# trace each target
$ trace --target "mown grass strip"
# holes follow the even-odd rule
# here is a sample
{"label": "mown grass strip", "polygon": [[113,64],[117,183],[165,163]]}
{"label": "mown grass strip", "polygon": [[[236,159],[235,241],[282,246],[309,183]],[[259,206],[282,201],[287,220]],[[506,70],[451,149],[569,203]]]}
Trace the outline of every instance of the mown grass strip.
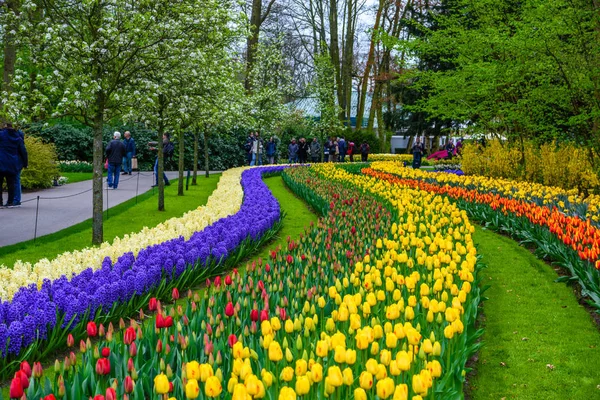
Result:
{"label": "mown grass strip", "polygon": [[[184,196],[177,196],[177,185],[173,184],[165,188],[165,212],[157,212],[157,190],[152,190],[138,196],[137,203],[135,198],[127,201],[110,209],[109,216],[104,223],[104,237],[108,240],[133,232],[139,232],[144,226],[153,227],[170,218],[182,216],[185,212],[206,204],[209,196],[215,189],[220,178],[221,174],[213,174],[207,179],[198,179],[198,186],[190,185]],[[0,263],[10,267],[18,260],[34,263],[43,258],[51,259],[64,252],[82,249],[91,245],[91,218],[76,225],[52,234],[38,238],[34,244],[32,240],[0,248]]]}
{"label": "mown grass strip", "polygon": [[478,227],[473,239],[488,268],[483,271],[485,283],[491,285],[484,295],[489,298],[484,303],[484,345],[480,351],[474,377],[470,379],[470,398],[474,400],[486,399],[588,399],[600,397],[600,334],[587,310],[578,303],[570,288],[562,283],[555,283],[558,274],[548,265],[511,239]]}

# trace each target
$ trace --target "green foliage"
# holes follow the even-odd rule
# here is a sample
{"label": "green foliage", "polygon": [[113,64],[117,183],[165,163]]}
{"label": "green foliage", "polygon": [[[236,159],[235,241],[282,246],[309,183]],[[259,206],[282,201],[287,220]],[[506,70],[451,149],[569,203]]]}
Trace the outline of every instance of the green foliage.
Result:
{"label": "green foliage", "polygon": [[343,127],[339,117],[341,109],[336,103],[335,96],[335,70],[330,57],[326,54],[320,54],[315,57],[316,79],[313,90],[317,97],[320,114],[320,118],[318,124],[319,128],[330,136],[338,136]]}
{"label": "green foliage", "polygon": [[46,127],[43,123],[34,123],[25,127],[26,133],[39,137],[46,143],[53,143],[56,149],[58,160],[71,160],[92,161],[92,155],[91,151],[92,145],[92,135],[91,128],[78,124],[71,124],[60,122]]}
{"label": "green foliage", "polygon": [[370,154],[373,154],[382,152],[381,141],[378,139],[373,131],[363,130],[357,130],[345,129],[345,139],[347,143],[354,142],[358,152],[360,145],[364,142],[368,142],[370,149]]}
{"label": "green foliage", "polygon": [[21,178],[22,187],[26,189],[45,188],[52,186],[53,179],[59,175],[58,169],[56,165],[56,159],[57,159],[55,147],[51,144],[44,143],[41,139],[31,136],[26,136],[25,141],[25,145],[27,149],[29,162],[28,167],[22,171]]}

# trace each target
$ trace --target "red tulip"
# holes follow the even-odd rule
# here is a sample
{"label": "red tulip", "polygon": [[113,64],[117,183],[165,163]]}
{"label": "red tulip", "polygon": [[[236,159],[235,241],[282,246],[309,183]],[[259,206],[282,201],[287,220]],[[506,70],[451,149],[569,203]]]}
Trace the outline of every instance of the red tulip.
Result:
{"label": "red tulip", "polygon": [[105,336],[105,329],[103,324],[100,324],[98,327],[98,335],[101,337]]}
{"label": "red tulip", "polygon": [[228,343],[230,347],[233,347],[238,340],[235,334],[230,334],[228,338]]}
{"label": "red tulip", "polygon": [[128,345],[129,345],[135,341],[136,339],[136,332],[134,328],[132,327],[130,327],[125,330],[123,342]]}
{"label": "red tulip", "polygon": [[206,287],[209,288],[210,288],[211,283],[210,279],[207,278],[206,281]]}
{"label": "red tulip", "polygon": [[164,327],[167,328],[171,327],[173,324],[173,318],[171,316],[167,316],[164,320]]}
{"label": "red tulip", "polygon": [[352,226],[351,229],[351,233],[354,234],[356,233],[356,229],[355,226]]}
{"label": "red tulip", "polygon": [[10,398],[20,398],[23,396],[24,392],[21,382],[21,378],[16,377],[11,381],[10,388]]}
{"label": "red tulip", "polygon": [[291,255],[287,255],[287,263],[289,264],[293,263],[294,260],[292,256]]}
{"label": "red tulip", "polygon": [[177,300],[181,297],[180,296],[179,292],[177,288],[173,288],[172,293],[172,298],[173,300]]}
{"label": "red tulip", "polygon": [[30,378],[32,375],[32,370],[30,365],[27,361],[23,361],[20,365],[20,370],[24,372],[26,374],[27,378]]}
{"label": "red tulip", "polygon": [[221,283],[221,278],[222,277],[218,276],[214,279],[214,284],[216,288],[220,287]]}
{"label": "red tulip", "polygon": [[159,313],[156,317],[155,325],[157,329],[160,329],[165,327],[165,320],[163,316]]}
{"label": "red tulip", "polygon": [[224,280],[225,284],[226,285],[228,286],[232,284],[232,280],[231,276],[227,275]]}
{"label": "red tulip", "polygon": [[80,351],[81,353],[85,353],[87,349],[86,342],[82,340],[80,340]]}
{"label": "red tulip", "polygon": [[33,369],[33,376],[38,379],[42,377],[43,373],[43,369],[41,363],[39,362],[34,362]]}
{"label": "red tulip", "polygon": [[269,319],[268,311],[269,310],[263,309],[260,314],[260,320],[261,322]]}
{"label": "red tulip", "polygon": [[239,275],[239,273],[237,269],[238,268],[233,268],[232,273],[232,275]]}
{"label": "red tulip", "polygon": [[277,255],[276,251],[271,251],[270,255],[272,259],[276,259]]}
{"label": "red tulip", "polygon": [[169,382],[169,393],[172,393],[174,389],[174,386],[172,382]]}
{"label": "red tulip", "polygon": [[108,358],[110,355],[110,348],[106,347],[103,347],[101,353],[102,357]]}
{"label": "red tulip", "polygon": [[90,321],[87,325],[87,333],[89,337],[94,337],[98,334],[98,330],[96,325],[94,321]]}
{"label": "red tulip", "polygon": [[149,305],[148,307],[150,311],[155,311],[157,308],[157,299],[153,297],[149,301]]}
{"label": "red tulip", "polygon": [[69,333],[67,337],[67,345],[68,347],[72,347],[74,344],[74,339],[73,335]]}
{"label": "red tulip", "polygon": [[105,397],[102,395],[97,395],[92,399],[95,400],[105,400]]}
{"label": "red tulip", "polygon": [[130,376],[126,376],[124,380],[124,387],[125,393],[132,393],[135,385],[133,380]]}
{"label": "red tulip", "polygon": [[53,394],[49,394],[51,395],[48,395],[44,397],[43,396],[43,400],[56,400],[56,398]]}
{"label": "red tulip", "polygon": [[163,348],[162,341],[160,338],[157,342],[156,348],[156,352],[159,353],[162,351],[162,346]]}
{"label": "red tulip", "polygon": [[106,395],[105,399],[108,400],[116,400],[117,398],[116,392],[114,388],[110,387],[106,389]]}
{"label": "red tulip", "polygon": [[258,285],[257,285],[259,290],[262,291],[264,291],[264,284],[262,280],[259,280]]}
{"label": "red tulip", "polygon": [[258,321],[259,317],[259,313],[258,310],[254,309],[252,311],[251,309],[250,315],[251,321],[255,321],[254,322]]}
{"label": "red tulip", "polygon": [[107,375],[110,373],[111,369],[110,362],[108,358],[101,358],[97,360],[96,367],[96,373],[99,375]]}
{"label": "red tulip", "polygon": [[135,357],[133,356],[137,355],[137,347],[136,342],[132,342],[129,347],[129,352],[130,356]]}
{"label": "red tulip", "polygon": [[20,370],[15,373],[15,378],[19,378],[21,382],[21,385],[23,389],[27,389],[29,386],[29,379],[26,374],[26,373],[21,370]]}
{"label": "red tulip", "polygon": [[225,308],[225,312],[226,316],[230,317],[234,315],[234,307],[232,303],[233,302],[229,302],[226,306]]}
{"label": "red tulip", "polygon": [[287,317],[285,308],[280,308],[280,320],[284,321],[288,318]]}
{"label": "red tulip", "polygon": [[134,362],[132,358],[130,357],[128,360],[127,364],[127,368],[128,372],[132,372],[135,368]]}
{"label": "red tulip", "polygon": [[265,270],[268,274],[271,270],[271,268],[269,264],[267,263],[265,266]]}

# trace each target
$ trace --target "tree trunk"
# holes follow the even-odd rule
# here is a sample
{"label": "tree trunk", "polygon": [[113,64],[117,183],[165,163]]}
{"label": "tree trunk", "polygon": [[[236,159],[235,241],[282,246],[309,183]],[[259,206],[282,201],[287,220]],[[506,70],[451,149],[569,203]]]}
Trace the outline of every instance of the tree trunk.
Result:
{"label": "tree trunk", "polygon": [[[164,186],[164,180],[163,176],[164,172],[163,136],[165,127],[162,121],[162,108],[159,113],[160,119],[159,117],[158,136],[158,143],[157,152],[158,162],[157,175],[156,177],[158,185],[158,211],[165,211]],[[158,100],[161,101],[161,108],[163,103],[161,95]]]}
{"label": "tree trunk", "polygon": [[349,128],[351,125],[352,95],[352,74],[354,54],[353,50],[355,30],[354,19],[355,21],[354,14],[356,13],[355,0],[348,0],[346,29],[345,40],[346,40],[343,58],[342,73],[342,80],[344,101],[345,117]]}
{"label": "tree trunk", "polygon": [[338,28],[338,23],[337,0],[330,0],[329,20],[330,26],[330,56],[335,72],[336,91],[338,102],[342,110],[339,116],[342,121],[345,112],[343,90],[342,86],[339,49]]}
{"label": "tree trunk", "polygon": [[184,140],[185,136],[183,132],[181,131],[178,136],[179,136],[179,151],[178,170],[179,174],[178,187],[178,196],[184,196],[184,159],[185,145]]}
{"label": "tree trunk", "polygon": [[[3,78],[3,90],[9,93],[12,91],[12,81],[15,72],[16,52],[15,35],[10,33],[17,30],[16,21],[13,22],[13,17],[11,17],[8,25],[3,28],[5,34],[4,37],[4,55]],[[5,6],[8,10],[7,12],[14,13],[14,19],[18,14],[19,0],[7,0]]]}
{"label": "tree trunk", "polygon": [[252,5],[252,11],[250,21],[250,27],[251,31],[247,41],[247,53],[246,66],[245,87],[247,91],[251,91],[251,82],[250,77],[255,58],[256,50],[259,39],[259,34],[261,22],[262,4],[262,0],[253,0]]}
{"label": "tree trunk", "polygon": [[208,135],[206,131],[206,129],[203,134],[204,142],[204,146],[205,166],[205,177],[209,179],[209,160],[208,141]]}
{"label": "tree trunk", "polygon": [[105,92],[99,91],[96,95],[95,105],[96,109],[93,125],[93,186],[92,190],[93,194],[92,237],[92,245],[100,245],[103,241],[103,195],[102,186],[104,162],[103,129],[105,101]]}
{"label": "tree trunk", "polygon": [[385,0],[380,0],[377,12],[374,26],[366,65],[364,75],[362,82],[362,87],[360,91],[361,95],[358,102],[357,118],[356,123],[357,128],[361,128],[365,105],[370,73],[374,62],[374,53],[377,29],[379,29],[382,11],[385,4]]}
{"label": "tree trunk", "polygon": [[198,160],[198,133],[197,128],[194,134],[194,138],[193,153],[194,151],[193,160],[193,170],[192,185],[197,185]]}

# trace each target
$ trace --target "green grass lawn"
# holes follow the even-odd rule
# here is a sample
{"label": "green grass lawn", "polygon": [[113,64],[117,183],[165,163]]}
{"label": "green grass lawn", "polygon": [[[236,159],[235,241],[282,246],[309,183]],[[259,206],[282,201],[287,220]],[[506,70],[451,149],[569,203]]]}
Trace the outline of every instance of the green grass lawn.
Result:
{"label": "green grass lawn", "polygon": [[554,283],[557,275],[551,266],[539,260],[527,250],[509,238],[478,228],[473,238],[488,268],[483,271],[484,283],[492,286],[484,295],[490,299],[484,302],[484,345],[480,351],[475,375],[471,380],[471,398],[475,400],[488,399],[584,399],[600,398],[600,334],[591,317],[584,307],[579,305],[571,289],[563,283]]}
{"label": "green grass lawn", "polygon": [[[157,190],[152,190],[138,196],[137,205],[135,198],[110,209],[108,218],[104,223],[104,239],[111,241],[116,237],[121,237],[125,234],[139,231],[145,226],[152,227],[172,217],[181,217],[185,212],[207,203],[208,198],[215,189],[221,174],[215,174],[207,178],[199,178],[197,187],[190,185],[184,196],[177,196],[177,186],[174,179],[173,184],[165,188],[165,212],[157,212]],[[52,258],[61,253],[89,247],[91,243],[92,232],[91,219],[66,229],[37,239],[34,245],[33,240],[0,248],[0,263],[11,267],[18,260],[35,262],[43,258]]]}

